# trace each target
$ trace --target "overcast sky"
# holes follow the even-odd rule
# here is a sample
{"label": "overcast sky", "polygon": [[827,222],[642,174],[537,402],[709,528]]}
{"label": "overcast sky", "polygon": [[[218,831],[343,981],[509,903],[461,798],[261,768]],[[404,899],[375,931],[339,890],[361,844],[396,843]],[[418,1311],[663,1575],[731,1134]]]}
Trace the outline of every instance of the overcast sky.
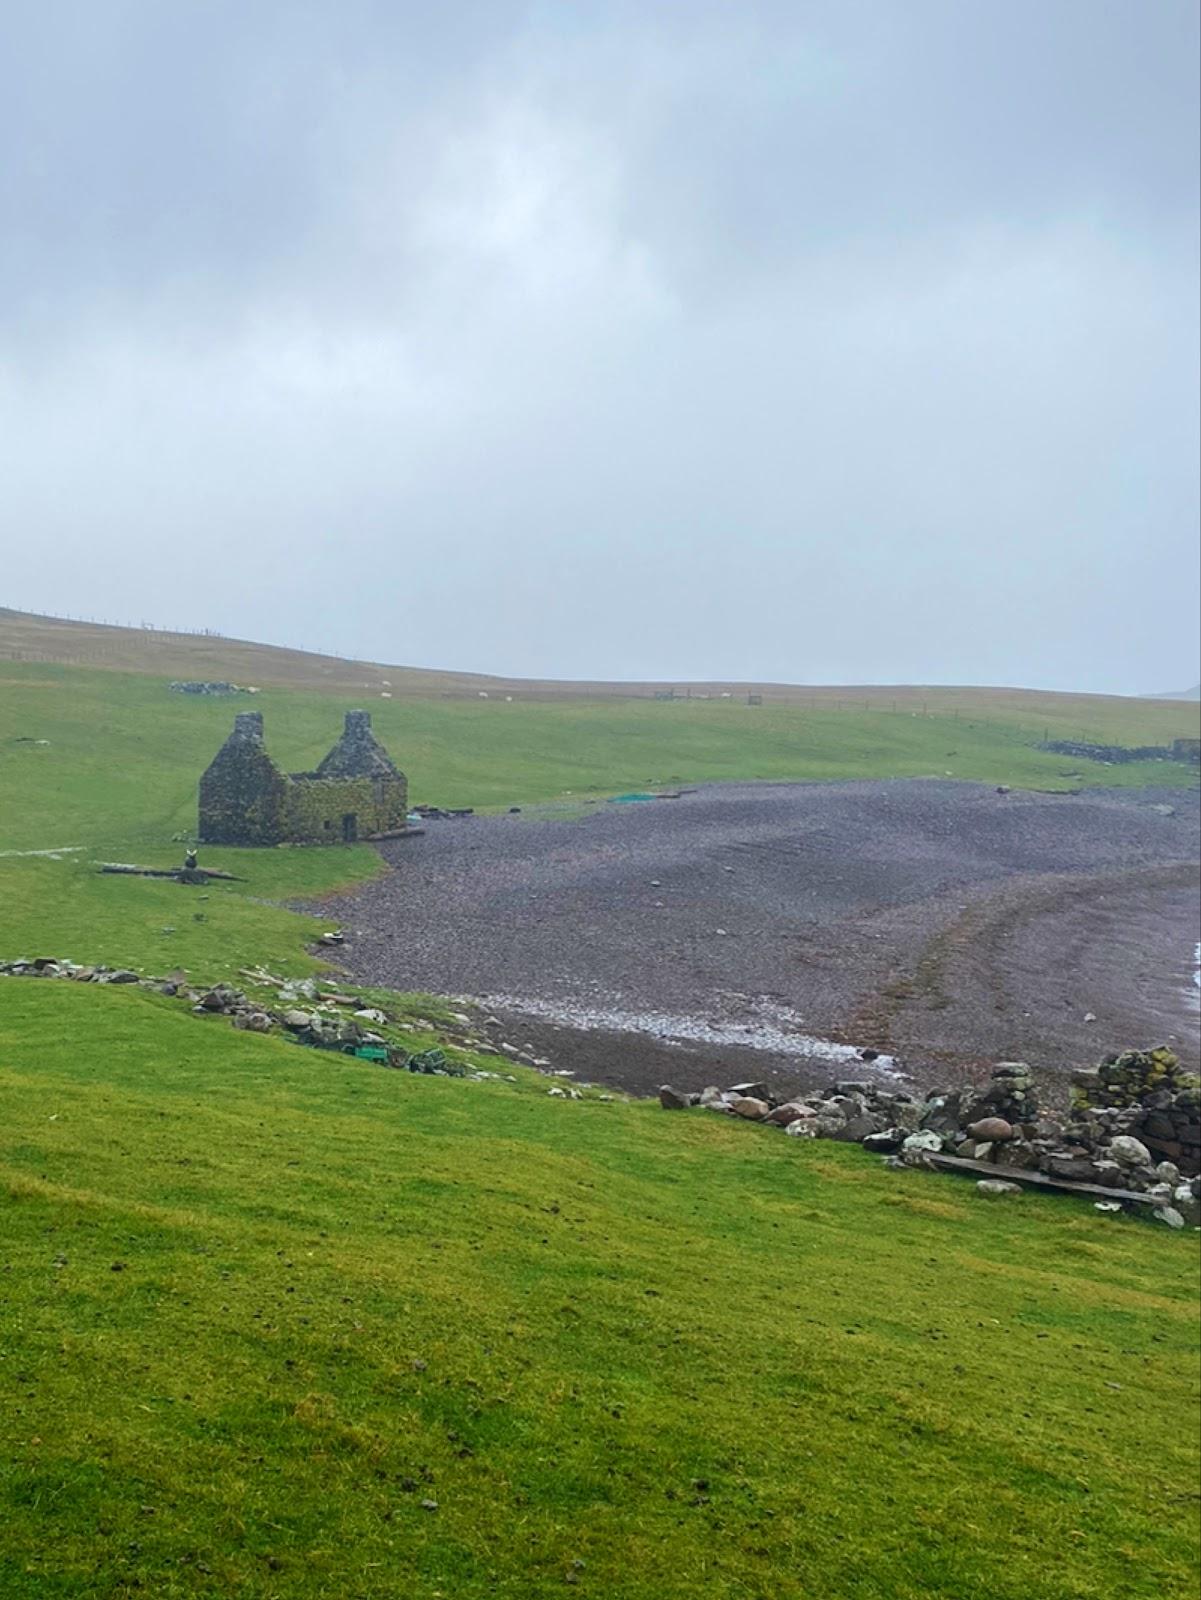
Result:
{"label": "overcast sky", "polygon": [[524,5],[488,0],[6,0],[0,17],[0,603],[41,611],[189,626],[402,663],[549,676],[997,683],[1133,692],[1185,688],[1198,678],[1198,44],[1196,0],[602,0]]}

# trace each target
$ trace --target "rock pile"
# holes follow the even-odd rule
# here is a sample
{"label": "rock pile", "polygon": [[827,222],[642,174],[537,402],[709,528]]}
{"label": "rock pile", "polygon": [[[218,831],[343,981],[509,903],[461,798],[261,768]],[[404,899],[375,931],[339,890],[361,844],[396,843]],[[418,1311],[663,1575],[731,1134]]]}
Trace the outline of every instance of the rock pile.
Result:
{"label": "rock pile", "polygon": [[1185,745],[1188,741],[1177,741],[1171,746],[1126,747],[1096,744],[1077,741],[1045,741],[1036,746],[1042,751],[1109,764],[1123,764],[1149,760],[1192,759],[1185,750],[1177,750],[1176,745]]}
{"label": "rock pile", "polygon": [[173,681],[167,686],[171,692],[211,696],[224,696],[238,694],[254,693],[258,690],[223,681]]}
{"label": "rock pile", "polygon": [[984,1087],[937,1091],[921,1096],[858,1081],[835,1082],[819,1093],[779,1102],[762,1083],[745,1083],[688,1094],[664,1085],[658,1098],[670,1110],[696,1107],[781,1127],[789,1136],[854,1142],[899,1164],[929,1164],[930,1156],[943,1155],[997,1167],[998,1176],[1040,1173],[1057,1180],[1147,1195],[1172,1225],[1201,1218],[1197,1080],[1182,1072],[1172,1051],[1158,1049],[1107,1057],[1094,1072],[1075,1074],[1072,1109],[1066,1120],[1042,1111],[1029,1066],[1019,1062],[1000,1062]]}
{"label": "rock pile", "polygon": [[1073,1072],[1070,1127],[1078,1142],[1089,1150],[1118,1134],[1135,1137],[1157,1156],[1176,1163],[1189,1175],[1201,1171],[1201,1092],[1196,1079],[1181,1071],[1176,1055],[1163,1047],[1146,1051],[1129,1051],[1105,1057],[1096,1069]]}
{"label": "rock pile", "polygon": [[125,984],[130,983],[160,987],[166,980],[145,980],[138,973],[129,969],[82,965],[60,958],[20,959],[0,963],[0,975],[21,976],[37,978],[66,978],[84,982]]}
{"label": "rock pile", "polygon": [[[351,1013],[331,1007],[331,995],[322,991],[314,979],[285,981],[278,991],[278,1005],[266,1005],[226,982],[197,989],[180,977],[145,977],[129,969],[79,965],[66,959],[38,958],[0,963],[0,975],[96,983],[131,984],[191,1002],[194,1015],[225,1015],[238,1030],[265,1033],[278,1028],[301,1044],[358,1056],[389,1066],[427,1075],[486,1078],[496,1075],[473,1070],[446,1057],[439,1048],[410,1054],[375,1031],[374,1024],[387,1023],[386,1013],[364,1006]],[[353,997],[338,995],[338,1006],[355,1006]]]}

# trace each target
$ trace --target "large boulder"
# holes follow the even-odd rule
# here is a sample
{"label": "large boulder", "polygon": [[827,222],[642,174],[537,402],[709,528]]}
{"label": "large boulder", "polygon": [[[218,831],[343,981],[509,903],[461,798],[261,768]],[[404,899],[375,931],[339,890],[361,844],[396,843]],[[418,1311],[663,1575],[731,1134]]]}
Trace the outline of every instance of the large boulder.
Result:
{"label": "large boulder", "polygon": [[1030,1169],[1038,1166],[1039,1153],[1033,1144],[1021,1138],[1015,1138],[1008,1141],[997,1142],[993,1147],[993,1159],[1000,1165],[1018,1169]]}
{"label": "large boulder", "polygon": [[214,1013],[229,1013],[245,1006],[246,998],[244,993],[226,984],[218,984],[201,995],[194,1009]]}
{"label": "large boulder", "polygon": [[1160,1144],[1175,1141],[1175,1127],[1171,1116],[1161,1111],[1151,1111],[1142,1122],[1139,1131],[1148,1143]]}
{"label": "large boulder", "polygon": [[784,1130],[785,1134],[793,1137],[816,1138],[819,1132],[816,1119],[810,1118],[800,1118],[788,1124]]}
{"label": "large boulder", "polygon": [[1011,1123],[999,1116],[989,1116],[972,1123],[967,1128],[967,1135],[973,1139],[990,1143],[1012,1140],[1016,1133]]}
{"label": "large boulder", "polygon": [[1127,1187],[1126,1173],[1116,1162],[1100,1158],[1093,1161],[1094,1177],[1092,1181],[1104,1187],[1118,1189]]}
{"label": "large boulder", "polygon": [[786,1127],[790,1122],[802,1118],[813,1117],[815,1113],[812,1107],[803,1102],[789,1101],[776,1107],[769,1113],[768,1120],[774,1124]]}
{"label": "large boulder", "polygon": [[906,1130],[900,1127],[894,1127],[867,1134],[862,1141],[864,1149],[875,1154],[885,1155],[892,1154],[900,1149],[906,1136]]}
{"label": "large boulder", "polygon": [[909,1132],[916,1131],[920,1125],[923,1109],[922,1104],[909,1095],[899,1094],[887,1100],[881,1100],[882,1107],[886,1107],[891,1121],[896,1126],[902,1128]]}
{"label": "large boulder", "polygon": [[725,1092],[728,1097],[739,1097],[752,1098],[767,1101],[771,1099],[767,1086],[758,1082],[747,1082],[730,1086]]}
{"label": "large boulder", "polygon": [[866,1138],[882,1131],[885,1125],[884,1118],[865,1111],[848,1117],[843,1126],[831,1136],[846,1141],[860,1143]]}
{"label": "large boulder", "polygon": [[1078,1155],[1063,1151],[1053,1152],[1043,1160],[1042,1168],[1048,1175],[1068,1182],[1095,1183],[1101,1181],[1098,1165],[1088,1156],[1084,1154]]}
{"label": "large boulder", "polygon": [[837,1108],[845,1117],[849,1118],[859,1115],[867,1109],[868,1103],[867,1098],[861,1094],[847,1095],[836,1093],[827,1097],[826,1104]]}
{"label": "large boulder", "polygon": [[750,1120],[761,1121],[766,1118],[771,1108],[765,1099],[747,1095],[729,1095],[728,1102],[735,1115]]}
{"label": "large boulder", "polygon": [[261,1033],[266,1033],[270,1031],[272,1024],[272,1017],[267,1013],[262,1011],[248,1010],[236,1014],[233,1019],[233,1027],[246,1031]]}
{"label": "large boulder", "polygon": [[1128,1135],[1120,1135],[1110,1141],[1106,1148],[1106,1155],[1124,1168],[1131,1169],[1154,1166],[1154,1162],[1148,1147],[1138,1139]]}
{"label": "large boulder", "polygon": [[847,1123],[847,1118],[838,1110],[819,1107],[812,1122],[818,1137],[834,1139],[843,1136]]}
{"label": "large boulder", "polygon": [[662,1085],[658,1092],[660,1104],[664,1109],[689,1109],[692,1103],[691,1097],[686,1093],[678,1091],[669,1085]]}
{"label": "large boulder", "polygon": [[901,1150],[902,1156],[915,1160],[920,1160],[927,1155],[941,1152],[943,1148],[943,1137],[933,1129],[923,1129],[909,1135],[902,1141]]}
{"label": "large boulder", "polygon": [[1064,1138],[1065,1132],[1064,1126],[1059,1120],[1042,1114],[1034,1124],[1031,1136],[1036,1139],[1043,1140],[1060,1141]]}

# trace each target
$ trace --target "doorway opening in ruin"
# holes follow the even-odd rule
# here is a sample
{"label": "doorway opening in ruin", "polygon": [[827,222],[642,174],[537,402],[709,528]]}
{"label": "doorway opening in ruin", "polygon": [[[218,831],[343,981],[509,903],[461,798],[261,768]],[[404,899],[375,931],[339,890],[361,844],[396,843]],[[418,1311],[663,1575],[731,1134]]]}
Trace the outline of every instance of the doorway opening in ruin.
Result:
{"label": "doorway opening in ruin", "polygon": [[342,834],[344,842],[354,842],[357,838],[357,814],[347,813],[342,816]]}

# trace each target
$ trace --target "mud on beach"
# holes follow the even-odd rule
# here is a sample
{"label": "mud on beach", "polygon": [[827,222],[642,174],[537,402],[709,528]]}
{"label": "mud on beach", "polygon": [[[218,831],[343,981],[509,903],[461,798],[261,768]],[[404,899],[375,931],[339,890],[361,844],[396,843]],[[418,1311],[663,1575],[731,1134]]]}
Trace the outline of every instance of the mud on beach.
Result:
{"label": "mud on beach", "polygon": [[[432,823],[423,837],[380,846],[391,872],[357,892],[321,902],[348,932],[340,962],[360,982],[473,998],[502,1020],[506,1037],[586,1079],[647,1093],[667,1078],[686,1089],[753,1076],[786,1088],[897,1070],[923,1082],[974,1075],[999,1058],[1025,1058],[1051,1081],[1115,1048],[1168,1041],[1194,1069],[1199,1061],[1198,1019],[1191,967],[1199,931],[1197,790],[1094,791],[1070,796],[998,791],[984,786],[930,779],[854,783],[712,786],[677,800],[598,807],[573,820],[518,815]],[[881,1054],[868,1068],[859,1059],[860,1048]]]}

